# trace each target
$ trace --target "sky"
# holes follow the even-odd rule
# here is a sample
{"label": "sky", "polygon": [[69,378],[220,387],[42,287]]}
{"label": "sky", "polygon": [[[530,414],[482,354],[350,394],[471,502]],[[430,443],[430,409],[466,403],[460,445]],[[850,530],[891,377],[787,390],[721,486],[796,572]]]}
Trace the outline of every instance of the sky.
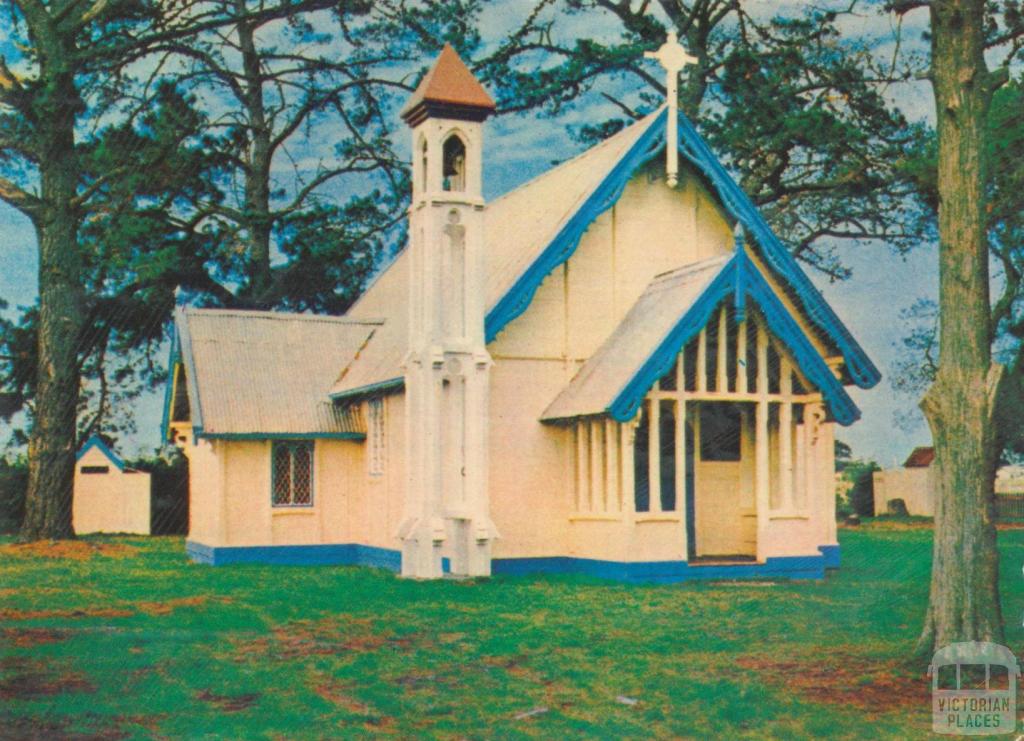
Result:
{"label": "sky", "polygon": [[[897,256],[883,244],[853,246],[842,254],[853,275],[846,281],[831,284],[818,273],[809,274],[881,371],[884,379],[872,390],[851,389],[851,395],[862,411],[862,419],[851,427],[838,430],[836,436],[852,446],[855,456],[874,459],[886,467],[901,462],[913,446],[930,443],[924,420],[909,430],[895,426],[894,413],[913,409],[913,400],[894,394],[888,378],[906,327],[898,319],[899,313],[920,298],[936,298],[938,282],[935,245],[922,245],[905,256]],[[587,121],[601,121],[613,112],[609,104],[591,95],[587,104],[571,107],[555,120],[531,116],[501,117],[487,125],[485,149],[485,195],[490,199],[544,171],[553,161],[565,159],[580,151],[567,129]],[[37,261],[34,231],[26,218],[0,202],[0,297],[13,307],[34,303],[37,287]],[[154,393],[139,400],[136,410],[138,434],[121,442],[121,452],[129,457],[158,447],[161,397]],[[889,89],[887,95],[913,120],[927,120],[932,114],[932,95],[926,82]],[[485,32],[511,27],[532,4],[516,0],[490,8],[483,19]],[[883,16],[867,14],[849,21],[851,34],[873,33],[886,39],[893,21]],[[781,11],[785,3],[763,1],[746,4],[765,13]],[[574,27],[573,31],[586,36],[607,32],[597,21],[586,27]],[[918,39],[921,35],[913,28],[924,20],[913,15],[905,22]],[[883,43],[878,53],[887,52]]]}

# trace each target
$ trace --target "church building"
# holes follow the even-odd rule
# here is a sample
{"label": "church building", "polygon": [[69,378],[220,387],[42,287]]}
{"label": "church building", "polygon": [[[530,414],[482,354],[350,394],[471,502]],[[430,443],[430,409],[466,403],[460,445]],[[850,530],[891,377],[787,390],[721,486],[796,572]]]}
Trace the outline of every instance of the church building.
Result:
{"label": "church building", "polygon": [[570,571],[631,581],[772,577],[817,578],[839,563],[834,496],[834,429],[860,417],[846,387],[872,388],[880,373],[675,103],[678,75],[690,58],[672,36],[654,56],[668,72],[668,102],[644,119],[489,203],[482,198],[485,123],[496,106],[451,47],[446,47],[400,114],[411,130],[413,161],[407,244],[343,317],[180,307],[177,311],[163,433],[188,456],[190,471],[189,557],[202,563],[361,564],[390,568],[410,578]]}

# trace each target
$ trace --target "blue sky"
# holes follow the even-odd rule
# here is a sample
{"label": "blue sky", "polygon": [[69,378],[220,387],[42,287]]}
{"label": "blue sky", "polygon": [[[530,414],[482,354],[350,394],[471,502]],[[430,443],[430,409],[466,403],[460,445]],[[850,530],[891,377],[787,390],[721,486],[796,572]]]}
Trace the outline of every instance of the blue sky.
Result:
{"label": "blue sky", "polygon": [[[894,412],[913,408],[912,400],[894,394],[888,378],[904,328],[898,313],[922,297],[934,298],[937,294],[937,259],[934,245],[923,245],[904,257],[898,256],[883,244],[851,246],[842,253],[853,274],[849,280],[834,284],[811,272],[812,278],[882,371],[884,380],[873,390],[852,389],[852,396],[864,413],[860,423],[838,430],[838,436],[853,446],[855,455],[874,458],[886,466],[903,459],[911,446],[928,443],[929,435],[923,421],[910,431],[895,427]],[[583,104],[571,107],[555,120],[526,116],[499,118],[488,125],[485,155],[486,196],[493,197],[544,171],[555,160],[564,159],[580,151],[568,134],[567,127],[602,120],[615,112],[611,105],[596,96],[588,96]],[[34,232],[27,219],[0,202],[0,297],[13,306],[30,304],[35,300],[37,260]],[[159,442],[160,396],[152,395],[140,400],[135,411],[139,433],[121,444],[122,452],[129,455],[154,448]],[[932,98],[928,84],[921,83],[889,89],[888,94],[913,120],[929,119],[932,114]],[[531,4],[514,1],[492,10],[484,20],[487,29],[509,28]],[[888,17],[867,14],[851,21],[850,33],[886,35],[890,30]],[[573,30],[583,35],[593,35],[606,31],[597,24]],[[754,2],[766,12],[779,12],[783,3]],[[922,18],[910,17],[909,24],[921,24]]]}

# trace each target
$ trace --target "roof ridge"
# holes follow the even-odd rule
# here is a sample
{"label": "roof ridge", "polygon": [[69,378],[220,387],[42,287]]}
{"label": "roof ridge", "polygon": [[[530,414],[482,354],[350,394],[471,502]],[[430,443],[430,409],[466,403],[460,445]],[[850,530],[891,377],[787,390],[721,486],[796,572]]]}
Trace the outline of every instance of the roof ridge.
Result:
{"label": "roof ridge", "polygon": [[[377,334],[378,328],[371,329],[352,357],[339,374],[332,385],[332,389],[343,380],[349,371],[373,338]],[[383,326],[383,321],[380,326]]]}
{"label": "roof ridge", "polygon": [[373,319],[365,318],[361,319],[345,316],[291,312],[280,312],[261,310],[187,307],[184,311],[186,316],[203,315],[211,315],[225,317],[235,317],[252,319],[316,321],[357,325],[366,325],[379,326],[385,323],[386,319]]}

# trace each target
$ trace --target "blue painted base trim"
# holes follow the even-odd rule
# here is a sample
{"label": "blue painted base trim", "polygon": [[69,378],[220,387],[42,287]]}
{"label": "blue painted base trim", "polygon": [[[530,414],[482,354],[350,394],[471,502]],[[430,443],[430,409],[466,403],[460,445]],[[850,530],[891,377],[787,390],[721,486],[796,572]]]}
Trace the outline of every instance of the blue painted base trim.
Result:
{"label": "blue painted base trim", "polygon": [[821,579],[825,576],[826,562],[825,555],[769,558],[765,563],[753,563],[702,565],[692,565],[684,561],[635,562],[618,562],[567,557],[550,557],[495,559],[492,563],[492,574],[510,575],[572,573],[625,582],[668,583],[701,579],[720,580],[766,578]]}
{"label": "blue painted base trim", "polygon": [[240,546],[212,547],[193,541],[186,541],[187,556],[194,562],[215,565],[238,563],[255,563],[281,565],[359,565],[386,569],[398,572],[401,566],[401,552],[394,550],[357,544],[257,546]]}
{"label": "blue painted base trim", "polygon": [[[822,555],[770,558],[764,563],[691,565],[685,561],[620,562],[559,556],[545,557],[493,559],[492,570],[493,575],[560,574],[578,574],[618,581],[640,583],[669,583],[693,580],[722,580],[766,578],[823,579],[827,568],[839,568],[839,545],[818,547]],[[381,568],[396,572],[401,570],[401,551],[357,544],[211,547],[194,541],[186,541],[186,553],[192,561],[216,566],[237,563],[256,563],[278,565],[357,565]],[[450,560],[443,557],[442,564],[444,573],[450,573]]]}
{"label": "blue painted base trim", "polygon": [[819,550],[823,555],[825,559],[826,568],[831,569],[838,569],[840,566],[840,546],[838,545],[829,545],[819,546]]}

